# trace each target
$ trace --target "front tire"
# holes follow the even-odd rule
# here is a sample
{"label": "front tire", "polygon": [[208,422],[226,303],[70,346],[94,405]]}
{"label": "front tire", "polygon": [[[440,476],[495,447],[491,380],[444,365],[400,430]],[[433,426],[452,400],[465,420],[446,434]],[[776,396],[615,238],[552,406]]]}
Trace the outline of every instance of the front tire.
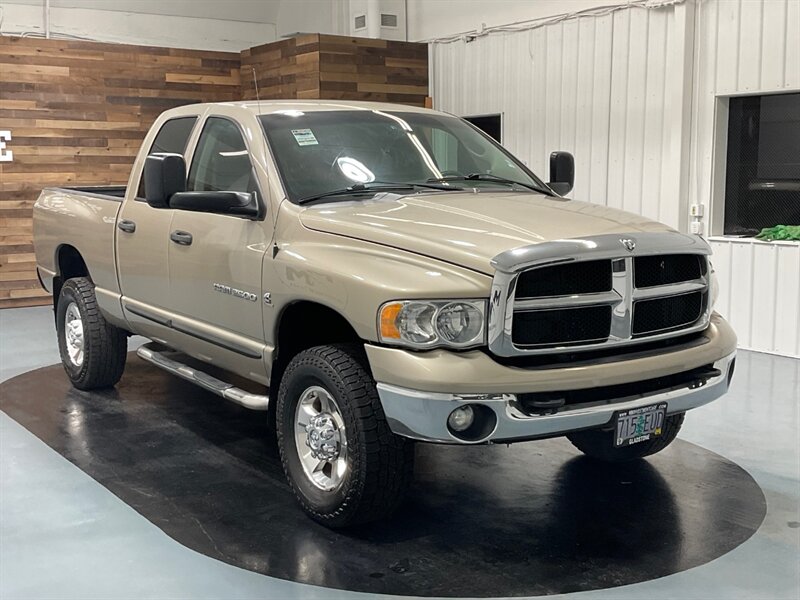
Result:
{"label": "front tire", "polygon": [[566,435],[573,445],[589,457],[606,462],[622,462],[642,458],[660,452],[675,440],[684,421],[685,413],[681,413],[666,417],[663,433],[659,436],[630,446],[614,447],[614,430],[590,430],[577,432]]}
{"label": "front tire", "polygon": [[56,320],[59,350],[63,366],[74,387],[81,390],[90,390],[114,386],[120,379],[124,370],[127,350],[127,336],[126,332],[108,323],[101,313],[97,305],[93,284],[87,277],[68,279],[61,288],[56,310]]}
{"label": "front tire", "polygon": [[315,347],[300,353],[290,362],[281,381],[277,405],[277,438],[284,470],[293,492],[308,515],[315,520],[331,528],[340,528],[386,518],[400,505],[413,476],[413,442],[393,434],[386,421],[373,379],[365,366],[366,360],[360,348],[348,344]]}

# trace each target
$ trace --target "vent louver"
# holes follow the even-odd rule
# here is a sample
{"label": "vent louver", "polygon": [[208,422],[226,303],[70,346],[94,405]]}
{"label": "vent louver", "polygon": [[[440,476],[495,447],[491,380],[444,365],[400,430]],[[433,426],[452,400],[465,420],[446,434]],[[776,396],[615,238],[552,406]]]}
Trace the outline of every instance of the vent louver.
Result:
{"label": "vent louver", "polygon": [[386,13],[381,13],[381,27],[385,27],[396,28],[398,25],[398,15],[394,14]]}

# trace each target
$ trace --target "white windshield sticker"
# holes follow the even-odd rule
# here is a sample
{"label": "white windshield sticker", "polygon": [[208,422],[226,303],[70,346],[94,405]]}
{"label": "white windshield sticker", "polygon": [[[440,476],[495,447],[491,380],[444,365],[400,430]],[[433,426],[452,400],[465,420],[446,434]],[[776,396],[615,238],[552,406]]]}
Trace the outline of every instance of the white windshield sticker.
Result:
{"label": "white windshield sticker", "polygon": [[291,131],[299,146],[318,145],[318,142],[313,132],[309,129],[296,129]]}

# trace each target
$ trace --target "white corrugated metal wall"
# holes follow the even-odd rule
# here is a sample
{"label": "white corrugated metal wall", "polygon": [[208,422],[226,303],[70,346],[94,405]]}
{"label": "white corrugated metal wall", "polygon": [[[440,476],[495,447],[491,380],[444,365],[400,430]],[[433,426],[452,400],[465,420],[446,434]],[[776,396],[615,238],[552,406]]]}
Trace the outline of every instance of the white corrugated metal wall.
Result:
{"label": "white corrugated metal wall", "polygon": [[[503,144],[546,179],[548,157],[553,149],[569,150],[575,155],[577,179],[572,197],[633,211],[687,231],[689,204],[700,202],[708,209],[713,171],[717,95],[800,89],[800,0],[708,0],[651,8],[628,8],[608,15],[567,20],[529,30],[432,45],[432,90],[435,108],[463,115],[503,113]],[[719,308],[736,327],[742,347],[800,357],[800,244],[767,245],[762,243],[714,239],[723,295]]]}
{"label": "white corrugated metal wall", "polygon": [[[700,2],[696,15],[695,90],[693,102],[695,121],[692,133],[689,186],[691,202],[715,208],[717,216],[708,231],[721,233],[721,207],[724,201],[724,180],[715,175],[724,174],[726,96],[800,90],[800,0],[716,0]],[[732,321],[742,347],[800,357],[800,243],[767,243],[749,239],[735,239],[716,236],[711,238],[722,292],[718,310]]]}
{"label": "white corrugated metal wall", "polygon": [[720,281],[720,297],[716,309],[729,319],[737,333],[740,347],[750,349],[800,357],[800,244],[793,242],[754,242],[747,239],[719,240],[715,238],[711,241],[714,251],[713,261]]}
{"label": "white corrugated metal wall", "polygon": [[683,215],[671,196],[663,196],[670,186],[661,184],[678,179],[679,162],[671,160],[672,142],[667,107],[676,84],[680,84],[681,73],[668,68],[667,55],[675,49],[675,7],[656,9],[631,9],[600,17],[573,19],[523,32],[492,35],[446,44],[433,44],[433,97],[436,108],[462,115],[503,113],[503,144],[545,178],[550,151],[567,150],[575,154],[577,178],[572,197],[629,210],[679,226]]}

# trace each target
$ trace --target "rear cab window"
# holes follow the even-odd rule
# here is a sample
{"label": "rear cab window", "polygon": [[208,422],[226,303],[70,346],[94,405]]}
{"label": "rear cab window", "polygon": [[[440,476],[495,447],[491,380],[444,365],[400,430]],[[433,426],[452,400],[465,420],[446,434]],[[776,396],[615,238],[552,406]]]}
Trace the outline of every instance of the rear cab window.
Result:
{"label": "rear cab window", "polygon": [[[172,153],[185,155],[186,148],[193,129],[198,119],[197,115],[196,116],[180,117],[168,120],[163,124],[153,142],[147,154],[160,153]],[[145,201],[145,185],[143,173],[141,173],[136,196],[136,200]]]}

